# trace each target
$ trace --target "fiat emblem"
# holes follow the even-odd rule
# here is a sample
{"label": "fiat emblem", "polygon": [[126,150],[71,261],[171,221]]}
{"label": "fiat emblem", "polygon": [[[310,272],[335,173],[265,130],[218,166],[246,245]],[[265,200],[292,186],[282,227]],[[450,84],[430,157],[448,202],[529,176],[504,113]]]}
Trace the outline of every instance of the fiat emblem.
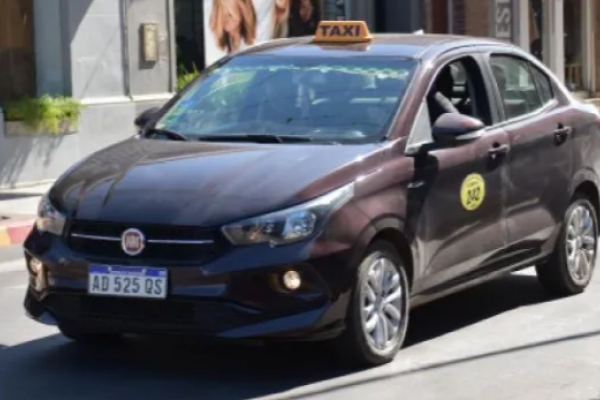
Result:
{"label": "fiat emblem", "polygon": [[131,256],[135,256],[140,254],[144,250],[145,244],[145,238],[143,234],[139,229],[131,228],[124,231],[121,237],[121,245],[123,250],[127,255]]}

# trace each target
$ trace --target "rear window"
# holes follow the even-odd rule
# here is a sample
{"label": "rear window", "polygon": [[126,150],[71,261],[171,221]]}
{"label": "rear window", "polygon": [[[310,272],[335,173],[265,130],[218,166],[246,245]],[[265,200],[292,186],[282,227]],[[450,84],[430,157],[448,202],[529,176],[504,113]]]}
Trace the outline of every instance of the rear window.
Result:
{"label": "rear window", "polygon": [[232,59],[228,62],[203,74],[169,110],[157,124],[157,128],[172,130],[193,138],[194,135],[263,133],[290,135],[309,135],[316,140],[357,141],[363,142],[381,138],[389,125],[403,97],[417,64],[415,60],[386,57],[327,57],[244,55]]}

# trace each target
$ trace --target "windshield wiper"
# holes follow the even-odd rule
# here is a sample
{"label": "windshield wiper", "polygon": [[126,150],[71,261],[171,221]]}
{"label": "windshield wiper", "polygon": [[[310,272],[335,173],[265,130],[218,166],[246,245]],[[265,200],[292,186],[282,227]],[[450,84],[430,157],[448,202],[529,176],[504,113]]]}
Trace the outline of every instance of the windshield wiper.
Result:
{"label": "windshield wiper", "polygon": [[175,131],[166,129],[160,128],[151,127],[146,130],[146,134],[149,133],[153,133],[160,136],[161,135],[168,137],[170,139],[180,141],[186,141],[190,140],[184,135]]}
{"label": "windshield wiper", "polygon": [[206,135],[196,136],[197,140],[202,141],[231,142],[229,141],[255,142],[258,143],[301,143],[312,142],[313,138],[311,136],[295,135],[284,135],[262,134],[222,134],[218,135]]}

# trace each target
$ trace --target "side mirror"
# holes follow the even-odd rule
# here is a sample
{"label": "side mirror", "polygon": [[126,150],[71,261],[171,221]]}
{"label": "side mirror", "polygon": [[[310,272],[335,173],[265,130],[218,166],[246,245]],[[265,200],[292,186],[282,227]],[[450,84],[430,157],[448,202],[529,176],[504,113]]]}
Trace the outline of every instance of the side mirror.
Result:
{"label": "side mirror", "polygon": [[137,116],[134,122],[135,125],[138,130],[143,128],[157,115],[161,108],[157,107],[153,107],[144,111]]}
{"label": "side mirror", "polygon": [[475,140],[482,136],[486,124],[479,120],[462,114],[450,113],[444,113],[436,121],[432,129],[432,135],[435,142],[441,145],[458,145]]}

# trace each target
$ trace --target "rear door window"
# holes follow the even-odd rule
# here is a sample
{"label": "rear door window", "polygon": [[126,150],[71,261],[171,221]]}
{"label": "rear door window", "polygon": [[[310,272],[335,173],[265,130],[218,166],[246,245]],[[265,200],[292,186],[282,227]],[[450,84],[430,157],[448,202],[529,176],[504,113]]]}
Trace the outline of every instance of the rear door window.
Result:
{"label": "rear door window", "polygon": [[[505,117],[508,120],[520,117],[536,111],[544,107],[552,96],[552,90],[548,81],[540,89],[540,80],[537,79],[533,71],[534,66],[528,61],[512,55],[493,55],[489,58],[492,71],[499,93],[501,100],[501,105],[504,109]],[[544,84],[543,79],[541,84]]]}
{"label": "rear door window", "polygon": [[531,69],[537,88],[541,98],[544,103],[548,103],[554,99],[554,93],[550,78],[542,71],[538,68],[532,65]]}

